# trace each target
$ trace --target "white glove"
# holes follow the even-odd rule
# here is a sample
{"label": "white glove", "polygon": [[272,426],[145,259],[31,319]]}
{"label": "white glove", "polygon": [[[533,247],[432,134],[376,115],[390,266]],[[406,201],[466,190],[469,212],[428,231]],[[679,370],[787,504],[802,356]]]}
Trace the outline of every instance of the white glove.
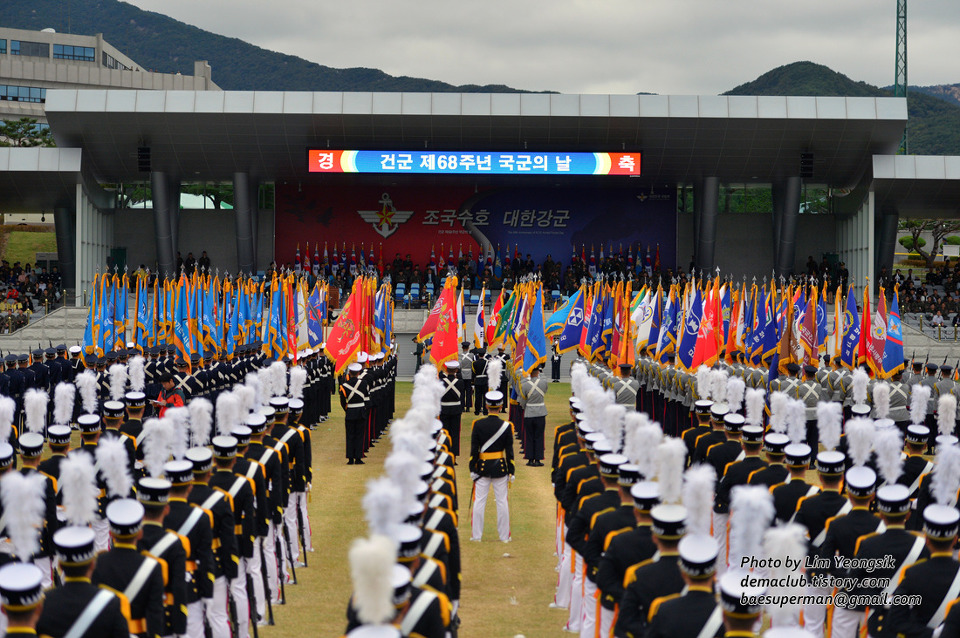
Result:
{"label": "white glove", "polygon": [[509,475],[508,478],[509,482],[511,483],[515,480],[515,476],[513,475]]}
{"label": "white glove", "polygon": [[471,480],[475,482],[477,480],[480,478],[480,475],[476,473],[472,472],[470,474]]}
{"label": "white glove", "polygon": [[305,492],[309,493],[312,489],[312,484],[313,483],[309,482],[307,484],[306,482]]}

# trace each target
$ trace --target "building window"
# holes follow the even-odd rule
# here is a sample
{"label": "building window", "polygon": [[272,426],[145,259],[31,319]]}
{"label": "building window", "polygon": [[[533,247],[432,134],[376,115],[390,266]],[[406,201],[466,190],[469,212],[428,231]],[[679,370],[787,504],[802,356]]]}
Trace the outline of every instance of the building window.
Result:
{"label": "building window", "polygon": [[49,43],[32,42],[28,41],[11,40],[10,45],[10,54],[15,55],[50,58],[50,54]]}
{"label": "building window", "polygon": [[7,50],[7,43],[6,39],[0,39],[0,54],[6,54]]}
{"label": "building window", "polygon": [[102,65],[107,68],[111,69],[124,70],[130,70],[130,68],[117,60],[115,58],[104,51],[102,54]]}
{"label": "building window", "polygon": [[54,59],[59,59],[95,62],[95,49],[90,47],[75,46],[67,45],[54,44],[53,55]]}
{"label": "building window", "polygon": [[45,103],[46,89],[42,88],[11,85],[0,85],[0,101],[13,101],[37,103]]}

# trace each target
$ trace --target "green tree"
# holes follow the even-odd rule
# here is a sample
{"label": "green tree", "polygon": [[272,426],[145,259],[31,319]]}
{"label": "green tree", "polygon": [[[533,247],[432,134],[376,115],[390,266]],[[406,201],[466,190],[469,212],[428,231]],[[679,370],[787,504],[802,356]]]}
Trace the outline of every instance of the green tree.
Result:
{"label": "green tree", "polygon": [[56,146],[48,127],[40,127],[36,119],[24,117],[14,121],[4,121],[0,126],[0,146],[13,147],[34,147],[38,146],[49,147]]}
{"label": "green tree", "polygon": [[[909,232],[911,236],[913,249],[917,253],[925,260],[927,268],[932,268],[936,256],[940,253],[942,244],[947,236],[960,230],[960,221],[952,220],[928,219],[901,219],[898,224],[898,230]],[[924,244],[920,235],[925,232],[932,234],[932,243],[929,251],[924,250]]]}
{"label": "green tree", "polygon": [[[906,249],[910,251],[914,250],[914,238],[911,236],[906,236],[899,238],[898,242]],[[922,238],[919,238],[917,245],[921,247],[926,246],[926,240]]]}

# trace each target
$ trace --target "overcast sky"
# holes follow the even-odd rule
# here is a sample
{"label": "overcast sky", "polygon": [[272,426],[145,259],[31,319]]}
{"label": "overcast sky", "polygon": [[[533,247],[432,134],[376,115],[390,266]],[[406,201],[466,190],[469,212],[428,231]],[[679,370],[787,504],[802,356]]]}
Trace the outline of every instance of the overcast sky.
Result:
{"label": "overcast sky", "polygon": [[[819,62],[856,80],[882,86],[893,84],[896,0],[460,0],[126,0],[141,8],[160,12],[203,29],[333,67],[374,67],[393,75],[422,77],[457,84],[504,84],[523,89],[584,93],[718,94],[778,66],[800,60]],[[909,7],[909,84],[922,85],[960,82],[960,0],[915,0]]]}

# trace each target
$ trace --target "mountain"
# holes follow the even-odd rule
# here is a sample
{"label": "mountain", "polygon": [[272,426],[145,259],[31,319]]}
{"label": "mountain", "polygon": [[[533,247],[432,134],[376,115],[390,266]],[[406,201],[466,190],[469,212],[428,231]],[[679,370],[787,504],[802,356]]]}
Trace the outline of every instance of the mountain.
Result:
{"label": "mountain", "polygon": [[0,3],[0,24],[10,28],[37,30],[50,27],[58,31],[89,35],[102,33],[105,40],[145,68],[157,72],[192,74],[194,60],[208,60],[212,68],[214,82],[226,90],[397,91],[424,92],[521,92],[516,89],[501,85],[455,85],[428,79],[389,75],[377,69],[363,68],[338,69],[314,63],[298,57],[267,50],[237,39],[214,34],[154,12],[144,11],[130,4],[115,0],[55,0],[6,0]]}
{"label": "mountain", "polygon": [[[797,62],[771,70],[754,80],[729,90],[725,95],[841,96],[848,97],[891,97],[893,92],[862,82],[857,82],[825,66],[809,62]],[[960,155],[960,105],[920,91],[908,92],[908,150],[911,154],[924,155]]]}
{"label": "mountain", "polygon": [[[908,93],[917,92],[928,94],[941,99],[949,103],[960,106],[960,84],[943,84],[941,85],[919,86],[909,85],[908,89]],[[893,90],[893,86],[883,87],[889,91]]]}

